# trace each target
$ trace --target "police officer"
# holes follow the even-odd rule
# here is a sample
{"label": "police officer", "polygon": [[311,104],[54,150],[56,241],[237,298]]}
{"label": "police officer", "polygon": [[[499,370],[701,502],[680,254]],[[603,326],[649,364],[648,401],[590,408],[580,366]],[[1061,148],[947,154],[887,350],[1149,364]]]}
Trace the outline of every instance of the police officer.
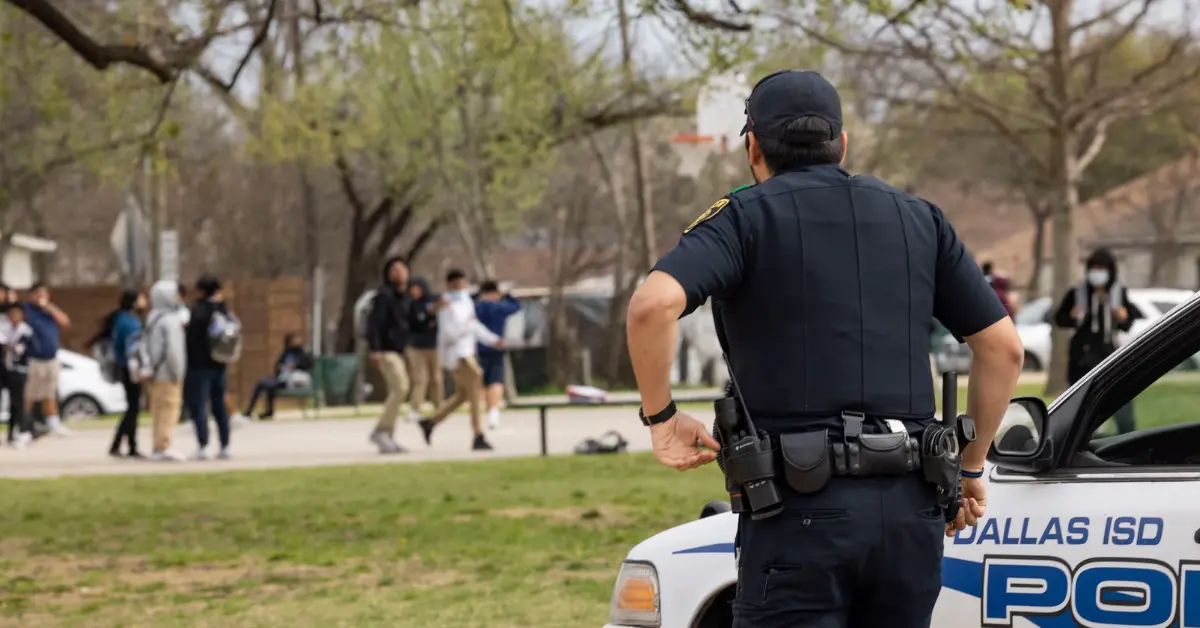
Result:
{"label": "police officer", "polygon": [[[702,423],[675,409],[669,383],[678,319],[712,297],[730,366],[748,414],[773,441],[793,435],[837,443],[864,434],[906,431],[917,439],[935,415],[934,387],[928,361],[933,317],[973,349],[968,412],[975,420],[978,438],[962,453],[963,496],[957,521],[947,524],[938,506],[936,488],[916,472],[890,475],[833,474],[820,490],[802,493],[780,479],[781,514],[757,520],[743,513],[738,521],[739,579],[734,608],[735,626],[761,628],[928,628],[941,585],[942,536],[976,523],[987,505],[981,469],[1020,372],[1023,350],[1011,319],[939,208],[868,176],[852,176],[840,168],[848,146],[837,89],[815,72],[789,70],[769,75],[755,85],[746,104],[745,148],[756,184],[718,200],[685,229],[677,246],[660,260],[630,301],[627,324],[630,352],[657,459],[681,471],[713,461],[719,446]],[[856,415],[861,431],[847,427]]]}

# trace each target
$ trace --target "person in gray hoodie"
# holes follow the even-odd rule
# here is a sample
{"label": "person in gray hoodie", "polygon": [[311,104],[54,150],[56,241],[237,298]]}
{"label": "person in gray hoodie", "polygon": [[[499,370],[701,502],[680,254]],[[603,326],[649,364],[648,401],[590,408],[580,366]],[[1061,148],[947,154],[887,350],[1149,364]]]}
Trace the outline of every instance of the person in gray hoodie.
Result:
{"label": "person in gray hoodie", "polygon": [[166,461],[183,460],[182,456],[170,449],[171,434],[181,412],[184,380],[187,368],[186,340],[184,330],[184,322],[179,313],[179,293],[176,281],[162,280],[152,286],[149,297],[151,308],[145,329],[147,354],[153,367],[153,377],[147,387],[153,426],[153,447],[152,460]]}

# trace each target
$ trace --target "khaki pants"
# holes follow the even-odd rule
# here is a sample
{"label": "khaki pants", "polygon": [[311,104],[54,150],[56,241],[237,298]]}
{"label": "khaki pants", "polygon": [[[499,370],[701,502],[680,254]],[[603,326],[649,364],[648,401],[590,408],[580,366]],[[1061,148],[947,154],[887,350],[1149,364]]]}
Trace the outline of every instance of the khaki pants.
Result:
{"label": "khaki pants", "polygon": [[412,393],[409,401],[414,411],[418,410],[426,400],[436,407],[440,405],[444,397],[444,388],[443,373],[438,356],[437,349],[410,348],[405,350],[412,382]]}
{"label": "khaki pants", "polygon": [[466,358],[462,358],[450,373],[454,386],[454,395],[445,401],[429,419],[435,423],[440,422],[465,402],[469,404],[472,427],[476,435],[483,434],[482,407],[481,393],[482,389],[482,371],[478,365],[474,356]]}
{"label": "khaki pants", "polygon": [[408,373],[404,360],[398,352],[384,352],[381,359],[377,364],[385,381],[388,393],[384,406],[375,429],[376,432],[383,432],[389,435],[393,435],[400,409],[408,393],[409,385]]}
{"label": "khaki pants", "polygon": [[153,447],[153,452],[164,452],[170,447],[172,431],[178,421],[182,407],[183,386],[181,382],[150,381],[147,386],[152,421]]}

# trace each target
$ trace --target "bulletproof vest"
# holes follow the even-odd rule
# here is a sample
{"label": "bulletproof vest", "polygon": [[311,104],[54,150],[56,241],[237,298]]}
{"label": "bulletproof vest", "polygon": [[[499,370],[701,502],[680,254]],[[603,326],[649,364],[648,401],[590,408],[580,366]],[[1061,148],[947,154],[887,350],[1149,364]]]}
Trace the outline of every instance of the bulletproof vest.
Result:
{"label": "bulletproof vest", "polygon": [[927,203],[869,177],[852,177],[836,166],[817,166],[781,173],[758,185],[732,194],[748,227],[742,280],[738,291],[713,305],[718,325],[723,325],[729,360],[748,409],[756,421],[797,429],[836,427],[842,410],[854,410],[882,418],[923,419],[933,417],[935,403],[929,358],[938,247],[937,225]]}

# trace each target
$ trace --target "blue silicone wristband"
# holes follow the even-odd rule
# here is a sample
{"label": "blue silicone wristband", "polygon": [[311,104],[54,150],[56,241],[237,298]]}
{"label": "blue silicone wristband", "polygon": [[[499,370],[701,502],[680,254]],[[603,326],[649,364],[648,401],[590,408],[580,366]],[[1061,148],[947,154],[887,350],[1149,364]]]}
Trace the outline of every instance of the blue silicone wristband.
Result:
{"label": "blue silicone wristband", "polygon": [[965,469],[961,471],[961,476],[969,478],[979,478],[983,477],[983,471],[969,471]]}

